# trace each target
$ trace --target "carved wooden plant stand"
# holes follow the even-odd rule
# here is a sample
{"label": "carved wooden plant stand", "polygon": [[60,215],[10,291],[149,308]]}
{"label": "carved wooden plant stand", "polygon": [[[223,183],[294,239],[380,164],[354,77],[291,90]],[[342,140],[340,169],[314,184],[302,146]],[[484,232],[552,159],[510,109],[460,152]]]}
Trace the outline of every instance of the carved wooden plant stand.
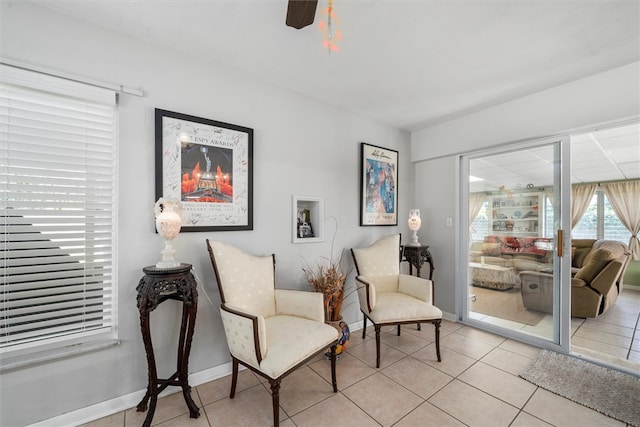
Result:
{"label": "carved wooden plant stand", "polygon": [[[142,427],[150,426],[154,415],[158,395],[168,386],[180,386],[192,419],[200,416],[199,409],[191,398],[190,392],[191,388],[188,383],[188,361],[195,323],[197,308],[197,283],[191,271],[192,266],[188,264],[183,264],[172,268],[159,268],[152,266],[143,268],[144,276],[140,281],[136,289],[138,293],[137,298],[142,334],[148,362],[148,384],[146,393],[142,400],[137,406],[137,411],[142,412],[146,410],[149,401],[149,409]],[[158,379],[150,331],[149,315],[158,305],[169,299],[182,301],[183,305],[182,319],[180,331],[177,360],[177,371],[167,379]]]}

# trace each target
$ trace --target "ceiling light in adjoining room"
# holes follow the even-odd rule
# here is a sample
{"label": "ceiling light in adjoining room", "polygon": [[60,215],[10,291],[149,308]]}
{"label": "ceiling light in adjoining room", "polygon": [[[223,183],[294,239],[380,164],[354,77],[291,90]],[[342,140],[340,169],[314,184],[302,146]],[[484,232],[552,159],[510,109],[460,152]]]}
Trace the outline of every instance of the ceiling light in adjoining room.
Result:
{"label": "ceiling light in adjoining room", "polygon": [[484,179],[477,177],[469,175],[469,182],[474,182],[483,181]]}

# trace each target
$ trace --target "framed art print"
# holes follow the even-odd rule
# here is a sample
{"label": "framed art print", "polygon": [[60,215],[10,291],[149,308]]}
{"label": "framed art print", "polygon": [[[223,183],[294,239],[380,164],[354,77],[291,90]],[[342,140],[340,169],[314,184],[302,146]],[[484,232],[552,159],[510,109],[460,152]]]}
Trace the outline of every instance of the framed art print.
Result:
{"label": "framed art print", "polygon": [[228,231],[253,230],[253,129],[212,120],[164,110],[155,109],[156,165],[156,200],[161,197],[177,199],[182,202],[183,207],[181,231]]}
{"label": "framed art print", "polygon": [[360,176],[360,226],[397,225],[398,191],[397,187],[398,177],[398,151],[361,143]]}

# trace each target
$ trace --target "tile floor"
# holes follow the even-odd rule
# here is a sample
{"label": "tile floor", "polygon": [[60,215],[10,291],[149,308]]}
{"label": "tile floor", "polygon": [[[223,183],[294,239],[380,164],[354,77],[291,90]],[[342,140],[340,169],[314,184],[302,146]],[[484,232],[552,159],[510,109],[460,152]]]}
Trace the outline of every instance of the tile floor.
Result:
{"label": "tile floor", "polygon": [[[640,372],[640,289],[625,287],[613,306],[608,309],[605,313],[594,319],[572,318],[571,330],[572,336],[572,351],[590,357],[598,359]],[[470,317],[485,322],[525,332],[542,337],[552,337],[553,324],[551,315],[547,315],[538,325],[532,326],[477,313],[472,313]]]}
{"label": "tile floor", "polygon": [[602,315],[595,319],[572,319],[572,350],[597,357],[602,356],[608,360],[626,366],[631,367],[640,372],[640,290],[625,287],[613,306]]}
{"label": "tile floor", "polygon": [[[404,326],[400,338],[395,333],[395,328],[383,329],[381,368],[375,369],[375,340],[370,329],[363,341],[360,330],[352,333],[349,347],[337,363],[338,393],[331,392],[329,361],[319,356],[283,380],[280,401],[280,417],[282,427],[301,426],[492,426],[625,426],[625,424],[532,385],[517,375],[539,354],[539,349],[458,323],[443,321],[441,332],[442,363],[436,361],[433,326],[424,324],[420,332],[414,327]],[[199,419],[190,419],[181,394],[175,393],[159,400],[152,425],[166,426],[269,426],[272,422],[271,399],[267,384],[249,370],[240,372],[235,399],[228,399],[230,376],[193,387],[192,396],[202,411]],[[91,427],[114,426],[140,426],[146,415],[131,409],[86,424]]]}

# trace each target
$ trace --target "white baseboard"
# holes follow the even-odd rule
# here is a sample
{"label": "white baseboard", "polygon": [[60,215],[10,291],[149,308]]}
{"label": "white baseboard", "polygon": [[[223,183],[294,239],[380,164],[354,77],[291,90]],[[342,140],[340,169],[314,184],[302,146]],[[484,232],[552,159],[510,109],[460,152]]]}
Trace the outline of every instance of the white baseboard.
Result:
{"label": "white baseboard", "polygon": [[[80,425],[135,407],[142,399],[146,392],[146,388],[135,392],[93,405],[49,419],[29,425],[28,427],[46,427],[59,426]],[[198,372],[189,375],[189,384],[193,387],[231,374],[232,368],[231,361],[224,364]],[[167,396],[182,390],[177,387],[172,387],[164,390],[158,397]],[[240,370],[246,369],[240,366]]]}
{"label": "white baseboard", "polygon": [[454,322],[454,323],[458,322],[458,316],[454,314],[446,312],[443,312],[443,319],[449,321]]}

